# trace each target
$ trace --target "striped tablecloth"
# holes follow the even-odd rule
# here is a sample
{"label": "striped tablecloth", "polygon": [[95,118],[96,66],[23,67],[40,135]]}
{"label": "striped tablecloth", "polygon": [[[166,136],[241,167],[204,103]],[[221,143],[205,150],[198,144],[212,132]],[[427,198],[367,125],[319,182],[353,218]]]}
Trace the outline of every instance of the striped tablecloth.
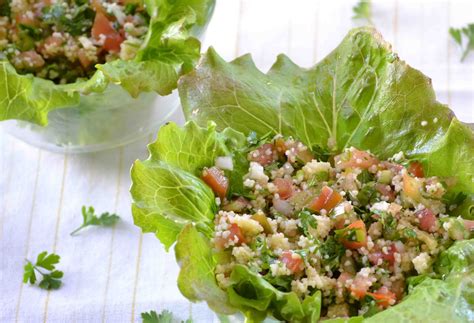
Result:
{"label": "striped tablecloth", "polygon": [[[217,319],[204,304],[191,304],[181,296],[176,286],[177,268],[173,253],[166,253],[153,235],[142,235],[132,222],[128,189],[130,185],[129,169],[133,159],[146,157],[146,144],[152,140],[152,136],[120,149],[86,155],[62,155],[39,150],[14,139],[0,130],[0,322],[138,322],[142,311],[171,309],[179,319],[186,319],[190,316],[197,322],[210,322]],[[203,49],[212,44],[224,58],[229,59],[248,52],[252,53],[257,65],[265,71],[270,67],[278,53],[286,53],[298,64],[310,66],[322,58],[339,43],[348,30],[359,23],[351,21],[353,1],[302,1],[219,0]],[[474,53],[460,65],[460,51],[448,35],[448,26],[458,27],[474,20],[474,1],[384,0],[373,3],[374,23],[403,59],[432,78],[439,100],[450,105],[460,119],[467,122],[474,122]],[[62,256],[59,268],[64,271],[64,284],[59,290],[48,292],[21,283],[24,258],[32,258],[45,249]],[[124,219],[114,228],[93,228],[75,237],[68,235],[81,222],[80,207],[84,205],[92,205],[99,211],[117,212]],[[179,112],[172,119],[182,123],[182,116]]]}

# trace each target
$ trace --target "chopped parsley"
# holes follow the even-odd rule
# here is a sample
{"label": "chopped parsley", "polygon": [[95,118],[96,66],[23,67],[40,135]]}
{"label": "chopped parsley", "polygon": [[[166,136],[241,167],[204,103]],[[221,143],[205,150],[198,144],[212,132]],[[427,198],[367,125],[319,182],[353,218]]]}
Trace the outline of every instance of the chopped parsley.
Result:
{"label": "chopped parsley", "polygon": [[345,249],[343,245],[336,240],[333,236],[329,236],[320,246],[319,251],[321,254],[322,261],[325,266],[329,266],[331,269],[339,267],[340,258],[345,254]]}
{"label": "chopped parsley", "polygon": [[366,20],[369,24],[373,24],[372,19],[372,5],[370,0],[360,0],[352,9],[354,14],[353,19],[355,19]]}
{"label": "chopped parsley", "polygon": [[55,266],[60,262],[60,256],[53,253],[49,254],[47,251],[43,251],[38,255],[35,264],[28,259],[24,269],[23,282],[33,284],[37,281],[37,274],[43,276],[38,285],[40,288],[48,290],[57,289],[61,286],[61,279],[63,276],[63,271],[56,270]]}
{"label": "chopped parsley", "polygon": [[93,207],[86,208],[84,205],[82,209],[83,224],[72,232],[71,231],[71,235],[75,235],[79,231],[88,226],[111,226],[115,224],[120,218],[117,214],[111,214],[108,212],[103,213],[99,216],[96,215]]}
{"label": "chopped parsley", "polygon": [[449,32],[452,37],[462,50],[461,60],[462,62],[466,58],[470,51],[474,51],[474,23],[471,23],[462,28],[449,28]]}
{"label": "chopped parsley", "polygon": [[307,210],[302,210],[298,215],[299,220],[300,218],[300,222],[299,227],[303,233],[306,237],[311,237],[310,228],[316,229],[317,227],[317,222],[315,217]]}
{"label": "chopped parsley", "polygon": [[363,206],[365,206],[370,204],[375,200],[377,193],[376,195],[375,183],[373,182],[369,182],[364,185],[359,191],[357,195],[357,199],[359,203]]}

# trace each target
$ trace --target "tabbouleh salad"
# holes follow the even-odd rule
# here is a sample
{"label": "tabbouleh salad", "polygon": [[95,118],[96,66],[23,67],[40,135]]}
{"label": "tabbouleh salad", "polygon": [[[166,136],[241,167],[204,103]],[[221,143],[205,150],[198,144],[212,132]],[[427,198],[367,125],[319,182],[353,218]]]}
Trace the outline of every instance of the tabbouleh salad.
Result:
{"label": "tabbouleh salad", "polygon": [[117,59],[128,60],[133,59],[148,30],[149,17],[145,11],[142,0],[0,0],[0,58],[7,58],[13,65],[19,73],[31,73],[38,77],[52,80],[60,84],[75,82],[77,78],[90,77],[95,71],[94,65]]}
{"label": "tabbouleh salad", "polygon": [[321,152],[315,155],[303,144],[291,138],[276,137],[270,140],[254,142],[248,153],[249,170],[242,180],[248,194],[227,199],[230,174],[233,168],[232,158],[220,156],[213,167],[203,169],[202,178],[214,191],[220,209],[215,218],[214,248],[221,256],[215,272],[217,282],[223,290],[231,284],[229,276],[235,264],[242,264],[260,275],[277,289],[287,292],[293,291],[302,299],[318,290],[322,292],[322,318],[346,317],[356,315],[370,315],[400,302],[407,293],[408,282],[416,276],[433,274],[432,266],[440,253],[458,240],[469,239],[473,234],[474,222],[447,215],[449,208],[455,208],[447,202],[446,192],[451,180],[434,177],[425,177],[421,162],[407,160],[402,151],[388,160],[380,160],[369,152],[351,148],[336,156]]}

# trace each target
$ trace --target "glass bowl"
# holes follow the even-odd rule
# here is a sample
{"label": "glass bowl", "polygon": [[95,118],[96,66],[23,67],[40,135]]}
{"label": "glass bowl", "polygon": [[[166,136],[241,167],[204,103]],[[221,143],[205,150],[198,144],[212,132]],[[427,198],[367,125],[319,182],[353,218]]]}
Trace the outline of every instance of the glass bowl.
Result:
{"label": "glass bowl", "polygon": [[[179,106],[179,98],[177,90],[166,96],[161,96],[154,92],[142,93],[136,98],[132,98],[121,86],[110,83],[104,92],[81,95],[79,105],[53,110],[48,115],[48,125],[41,126],[24,121],[16,120],[1,121],[0,125],[6,132],[27,143],[50,151],[62,153],[86,153],[119,147],[130,143],[153,133],[175,113]],[[197,24],[190,29],[190,34],[203,42],[208,24],[212,17],[215,5],[215,1],[209,1],[205,21]]]}
{"label": "glass bowl", "polygon": [[9,120],[1,124],[9,134],[29,144],[54,152],[83,153],[110,149],[130,143],[156,131],[179,107],[179,99],[176,89],[171,95],[161,96],[153,92],[141,93],[138,98],[134,99],[118,85],[110,84],[103,93],[92,93],[88,95],[82,95],[79,105],[51,111],[48,115],[49,122],[47,126],[41,126],[20,120]]}

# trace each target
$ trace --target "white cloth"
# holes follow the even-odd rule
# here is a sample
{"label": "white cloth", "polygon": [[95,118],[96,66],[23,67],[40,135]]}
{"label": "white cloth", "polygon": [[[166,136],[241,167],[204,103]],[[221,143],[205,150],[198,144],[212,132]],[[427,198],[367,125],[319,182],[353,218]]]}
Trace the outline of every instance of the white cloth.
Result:
{"label": "white cloth", "polygon": [[[147,138],[124,148],[94,154],[66,156],[38,150],[9,136],[0,130],[0,322],[121,322],[140,321],[140,313],[144,311],[170,309],[180,319],[186,319],[191,315],[196,322],[209,322],[217,319],[204,304],[191,304],[179,294],[176,284],[178,269],[172,252],[166,253],[156,238],[150,234],[142,235],[132,222],[128,189],[130,184],[128,171],[133,160],[146,157]],[[206,45],[212,44],[223,57],[230,60],[238,54],[251,52],[258,66],[265,70],[270,67],[278,53],[285,52],[297,63],[307,67],[319,60],[338,44],[349,29],[357,25],[351,18],[354,1],[259,1],[253,0],[241,1],[221,0],[218,4],[207,34]],[[474,53],[469,56],[463,64],[459,63],[460,51],[448,35],[449,26],[461,26],[474,21],[474,1],[445,1],[395,0],[391,1],[376,1],[373,5],[373,21],[386,39],[391,42],[401,58],[431,77],[440,101],[450,104],[460,119],[467,122],[474,122]],[[42,250],[55,251],[62,257],[58,268],[64,271],[63,286],[58,290],[49,292],[21,283],[24,258],[33,258]],[[93,205],[97,211],[117,212],[124,219],[114,228],[90,228],[73,238],[69,234],[81,221],[80,209],[82,205]],[[173,118],[182,122],[182,115],[178,114]]]}

